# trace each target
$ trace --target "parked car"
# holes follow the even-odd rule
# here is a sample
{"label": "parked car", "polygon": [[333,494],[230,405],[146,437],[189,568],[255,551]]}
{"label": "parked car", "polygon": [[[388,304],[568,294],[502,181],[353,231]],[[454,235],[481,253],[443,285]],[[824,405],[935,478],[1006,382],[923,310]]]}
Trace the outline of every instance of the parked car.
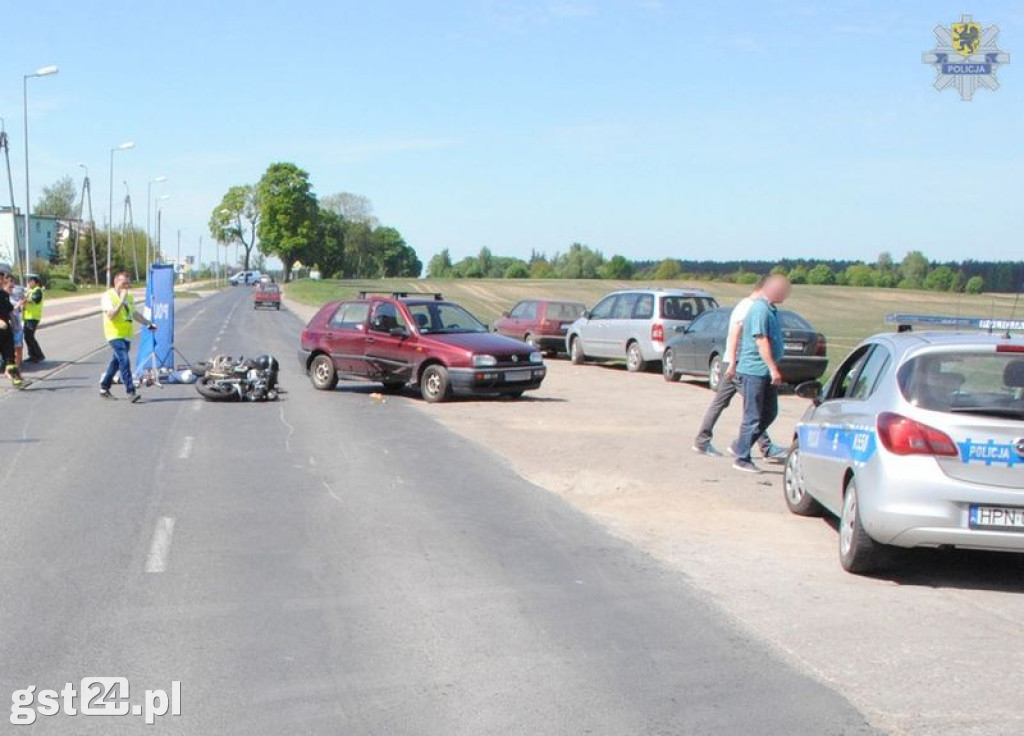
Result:
{"label": "parked car", "polygon": [[522,341],[546,353],[555,354],[565,349],[565,339],[568,327],[586,311],[585,305],[573,301],[537,299],[521,301],[508,312],[504,313],[491,327],[494,332]]}
{"label": "parked car", "polygon": [[[663,374],[667,381],[676,382],[684,375],[708,379],[710,389],[717,390],[720,379],[732,308],[719,308],[705,311],[682,332],[666,343],[662,364]],[[820,378],[827,370],[827,337],[815,330],[800,314],[787,310],[779,310],[779,316],[784,333],[785,353],[779,365],[786,383],[793,385]]]}
{"label": "parked car", "polygon": [[541,352],[517,340],[490,333],[482,323],[461,306],[443,299],[440,294],[426,295],[404,293],[382,294],[363,292],[356,299],[326,304],[302,331],[298,355],[301,366],[318,390],[333,390],[340,377],[379,381],[387,391],[397,391],[408,385],[418,386],[423,398],[430,403],[443,401],[454,395],[505,395],[518,398],[526,391],[539,388],[546,374]]}
{"label": "parked car", "polygon": [[798,424],[784,474],[784,498],[790,510],[797,515],[815,515],[825,511],[839,517],[839,560],[845,570],[859,574],[877,568],[884,547],[959,547],[1024,553],[1024,339],[1003,334],[927,333],[904,332],[878,335],[863,342],[843,362],[824,388],[814,381],[797,387],[798,395],[814,400]]}
{"label": "parked car", "polygon": [[233,286],[254,284],[259,282],[262,275],[260,271],[256,270],[239,271],[229,278],[229,283]]}
{"label": "parked car", "polygon": [[260,282],[257,286],[253,293],[254,309],[265,308],[270,308],[280,310],[281,306],[281,294],[280,287],[276,284],[272,282]]}
{"label": "parked car", "polygon": [[649,363],[661,360],[666,340],[683,330],[701,313],[718,306],[714,298],[707,292],[700,290],[666,289],[635,289],[614,292],[604,297],[594,308],[577,319],[567,330],[565,346],[574,364],[581,364],[588,360],[626,360],[627,368],[633,372],[645,370]]}

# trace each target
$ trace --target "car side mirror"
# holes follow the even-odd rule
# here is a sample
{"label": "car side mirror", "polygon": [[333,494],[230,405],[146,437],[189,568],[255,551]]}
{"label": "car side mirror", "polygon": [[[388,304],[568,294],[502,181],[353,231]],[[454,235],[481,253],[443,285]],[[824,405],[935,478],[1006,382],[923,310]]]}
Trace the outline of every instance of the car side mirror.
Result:
{"label": "car side mirror", "polygon": [[806,381],[796,386],[794,393],[798,397],[812,401],[817,405],[821,403],[822,384],[817,381]]}
{"label": "car side mirror", "polygon": [[404,327],[400,326],[396,326],[389,330],[389,334],[394,337],[404,338],[409,336],[408,330]]}
{"label": "car side mirror", "polygon": [[502,312],[501,315],[502,318],[509,318],[510,314],[509,312]]}

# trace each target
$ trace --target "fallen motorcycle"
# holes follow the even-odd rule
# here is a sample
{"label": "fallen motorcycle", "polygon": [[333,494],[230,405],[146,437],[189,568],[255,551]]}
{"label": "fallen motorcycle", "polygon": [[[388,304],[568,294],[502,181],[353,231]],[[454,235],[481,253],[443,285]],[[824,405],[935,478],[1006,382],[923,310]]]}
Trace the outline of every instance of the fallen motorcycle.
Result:
{"label": "fallen motorcycle", "polygon": [[196,386],[198,392],[205,400],[221,402],[242,401],[275,401],[281,392],[277,382],[279,367],[277,359],[270,355],[262,355],[252,359],[245,359],[241,357],[236,360],[229,356],[217,356],[213,360],[199,363],[192,367],[192,371],[198,378]]}

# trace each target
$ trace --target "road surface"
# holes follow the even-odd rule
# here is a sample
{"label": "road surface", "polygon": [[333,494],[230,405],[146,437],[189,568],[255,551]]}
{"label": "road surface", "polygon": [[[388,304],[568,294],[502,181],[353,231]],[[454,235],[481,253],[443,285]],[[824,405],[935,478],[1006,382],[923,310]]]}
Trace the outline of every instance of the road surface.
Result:
{"label": "road surface", "polygon": [[[285,396],[277,403],[235,405],[205,404],[190,385],[147,390],[142,404],[98,399],[97,381],[107,358],[96,317],[52,327],[39,333],[49,358],[74,361],[20,393],[0,389],[0,690],[10,712],[13,692],[31,686],[56,690],[90,676],[127,677],[130,705],[142,704],[144,691],[181,683],[180,715],[157,718],[161,732],[189,734],[785,734],[874,734],[844,697],[787,664],[728,621],[683,578],[609,535],[563,501],[515,476],[500,459],[443,428],[417,409],[414,396],[375,402],[370,388],[347,384],[333,393],[315,393],[297,369],[294,355],[300,322],[288,312],[253,312],[248,290],[236,289],[178,304],[177,345],[188,358],[272,352],[282,361]],[[142,716],[68,716],[40,717],[26,733],[119,734],[145,729]]]}

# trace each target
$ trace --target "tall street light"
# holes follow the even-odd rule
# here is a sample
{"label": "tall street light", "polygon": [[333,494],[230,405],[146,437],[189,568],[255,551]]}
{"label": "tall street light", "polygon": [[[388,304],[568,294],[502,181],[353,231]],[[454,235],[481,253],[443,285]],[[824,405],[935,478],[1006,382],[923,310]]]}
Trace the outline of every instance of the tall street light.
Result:
{"label": "tall street light", "polygon": [[134,148],[134,142],[126,142],[114,148],[110,149],[110,169],[109,192],[109,206],[108,229],[106,260],[106,285],[108,289],[111,287],[111,275],[112,265],[111,261],[112,245],[113,220],[114,156],[115,152]]}
{"label": "tall street light", "polygon": [[152,199],[151,190],[152,184],[159,184],[167,181],[167,177],[162,175],[149,181],[147,185],[147,227],[146,231],[147,235],[147,264],[146,268],[148,276],[149,267],[153,259],[150,257],[152,241],[151,220],[151,209]]}
{"label": "tall street light", "polygon": [[26,206],[24,217],[25,250],[22,277],[23,284],[27,284],[27,277],[30,267],[31,254],[30,247],[30,216],[31,208],[29,174],[29,150],[27,90],[27,83],[29,79],[34,78],[48,76],[58,73],[59,69],[55,64],[37,69],[34,73],[23,75],[23,102],[24,124],[25,174]]}
{"label": "tall street light", "polygon": [[170,198],[171,195],[162,195],[156,199],[157,207],[157,228],[156,251],[154,260],[158,260],[162,263],[162,251],[161,247],[162,243],[162,203]]}

